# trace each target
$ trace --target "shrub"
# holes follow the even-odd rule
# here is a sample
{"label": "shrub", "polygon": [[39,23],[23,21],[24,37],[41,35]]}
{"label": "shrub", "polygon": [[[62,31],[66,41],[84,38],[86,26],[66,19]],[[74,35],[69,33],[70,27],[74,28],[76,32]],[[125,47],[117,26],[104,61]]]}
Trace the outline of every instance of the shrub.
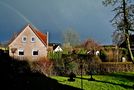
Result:
{"label": "shrub", "polygon": [[101,49],[100,54],[99,56],[102,61],[106,61],[107,59],[107,55],[105,51],[103,49],[102,51]]}
{"label": "shrub", "polygon": [[34,72],[38,71],[46,75],[46,76],[51,75],[53,66],[53,62],[49,60],[46,58],[42,58],[38,61],[29,62],[30,66],[33,72],[34,70]]}
{"label": "shrub", "polygon": [[78,63],[74,62],[72,62],[67,65],[68,73],[72,72],[73,70],[74,73],[78,73]]}
{"label": "shrub", "polygon": [[57,59],[61,59],[62,57],[62,52],[49,52],[48,55],[48,59],[54,60]]}

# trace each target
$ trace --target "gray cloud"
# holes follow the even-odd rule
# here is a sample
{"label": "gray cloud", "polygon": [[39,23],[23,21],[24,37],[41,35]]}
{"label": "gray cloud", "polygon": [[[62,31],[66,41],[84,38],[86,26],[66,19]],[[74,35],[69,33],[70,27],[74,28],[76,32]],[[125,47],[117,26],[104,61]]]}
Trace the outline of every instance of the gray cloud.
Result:
{"label": "gray cloud", "polygon": [[[0,41],[4,41],[9,39],[12,35],[14,31],[15,32],[20,31],[27,22],[22,17],[22,16],[18,14],[20,13],[21,14],[27,19],[35,26],[40,30],[43,32],[49,31],[52,35],[51,36],[51,40],[53,41],[58,41],[62,40],[61,37],[57,37],[57,36],[61,36],[62,31],[68,29],[66,28],[72,27],[79,33],[82,40],[86,39],[86,38],[90,37],[94,39],[103,44],[107,44],[111,43],[111,35],[113,31],[113,29],[109,21],[111,18],[112,17],[111,9],[107,9],[107,8],[102,6],[101,0],[12,0],[12,2],[9,0],[0,0],[1,3],[1,1],[12,7],[12,9],[8,8],[10,7],[0,5],[0,10],[2,14],[0,16],[0,34],[3,33],[2,37],[1,35],[0,37]],[[8,31],[11,31],[8,36],[7,33]],[[19,12],[17,15],[16,10]],[[14,9],[15,9],[15,10],[11,10]],[[56,40],[55,39],[56,36]]]}

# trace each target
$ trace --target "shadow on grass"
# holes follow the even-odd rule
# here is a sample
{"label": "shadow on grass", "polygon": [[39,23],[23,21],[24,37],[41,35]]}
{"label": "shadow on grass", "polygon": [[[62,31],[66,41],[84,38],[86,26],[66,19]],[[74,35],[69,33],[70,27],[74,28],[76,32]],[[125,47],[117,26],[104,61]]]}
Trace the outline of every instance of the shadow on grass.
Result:
{"label": "shadow on grass", "polygon": [[[99,80],[93,79],[95,78],[92,79],[88,78],[90,79],[84,78],[82,78],[83,80],[86,80],[96,82],[109,83],[107,84],[117,85],[127,89],[134,89],[134,86],[127,85],[123,84],[120,84],[112,82],[105,81]],[[79,77],[77,77],[75,78],[81,79],[81,78]]]}
{"label": "shadow on grass", "polygon": [[58,81],[45,76],[44,75],[37,72],[31,72],[29,67],[28,63],[24,61],[20,61],[12,60],[8,55],[4,54],[0,54],[0,84],[1,82],[0,87],[1,85],[0,89],[7,90],[36,90],[81,90],[81,89],[65,85],[63,85],[57,82]]}
{"label": "shadow on grass", "polygon": [[122,73],[118,73],[114,74],[115,73],[107,75],[108,76],[112,76],[117,78],[121,78],[121,80],[125,79],[131,82],[133,82],[134,80],[134,74],[130,73],[124,73],[126,72]]}
{"label": "shadow on grass", "polygon": [[94,80],[97,82],[108,83],[108,84],[117,85],[127,89],[133,89],[133,86],[131,86],[123,84],[119,84],[111,82],[98,80]]}

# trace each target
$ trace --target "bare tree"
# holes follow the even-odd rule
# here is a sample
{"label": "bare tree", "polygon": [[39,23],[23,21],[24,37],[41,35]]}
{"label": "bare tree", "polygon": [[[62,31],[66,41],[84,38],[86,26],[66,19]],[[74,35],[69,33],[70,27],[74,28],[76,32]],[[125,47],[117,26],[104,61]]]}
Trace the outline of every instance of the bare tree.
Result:
{"label": "bare tree", "polygon": [[[134,64],[134,60],[130,45],[130,41],[129,37],[131,32],[129,31],[134,31],[133,27],[134,29],[134,6],[132,2],[132,0],[104,0],[103,3],[103,5],[107,6],[110,5],[115,6],[113,11],[115,12],[115,16],[114,17],[111,21],[113,25],[116,29],[117,33],[121,33],[119,35],[125,34],[124,35],[126,39],[125,38],[125,42],[127,46],[126,46],[127,48],[132,61]],[[121,40],[119,40],[119,43],[123,41]],[[120,39],[122,39],[121,37]]]}
{"label": "bare tree", "polygon": [[87,39],[87,41],[86,39],[82,45],[86,50],[99,50],[100,49],[100,45],[98,43],[91,39]]}
{"label": "bare tree", "polygon": [[64,43],[69,44],[72,46],[74,46],[78,44],[79,42],[79,36],[77,32],[72,28],[67,29],[65,32],[63,32]]}

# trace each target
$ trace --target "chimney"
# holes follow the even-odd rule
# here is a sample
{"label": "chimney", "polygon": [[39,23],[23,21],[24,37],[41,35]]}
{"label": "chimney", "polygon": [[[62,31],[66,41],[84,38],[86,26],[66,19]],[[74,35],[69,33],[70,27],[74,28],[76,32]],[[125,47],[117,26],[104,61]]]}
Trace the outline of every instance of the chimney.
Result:
{"label": "chimney", "polygon": [[49,45],[49,32],[47,32],[47,49]]}

